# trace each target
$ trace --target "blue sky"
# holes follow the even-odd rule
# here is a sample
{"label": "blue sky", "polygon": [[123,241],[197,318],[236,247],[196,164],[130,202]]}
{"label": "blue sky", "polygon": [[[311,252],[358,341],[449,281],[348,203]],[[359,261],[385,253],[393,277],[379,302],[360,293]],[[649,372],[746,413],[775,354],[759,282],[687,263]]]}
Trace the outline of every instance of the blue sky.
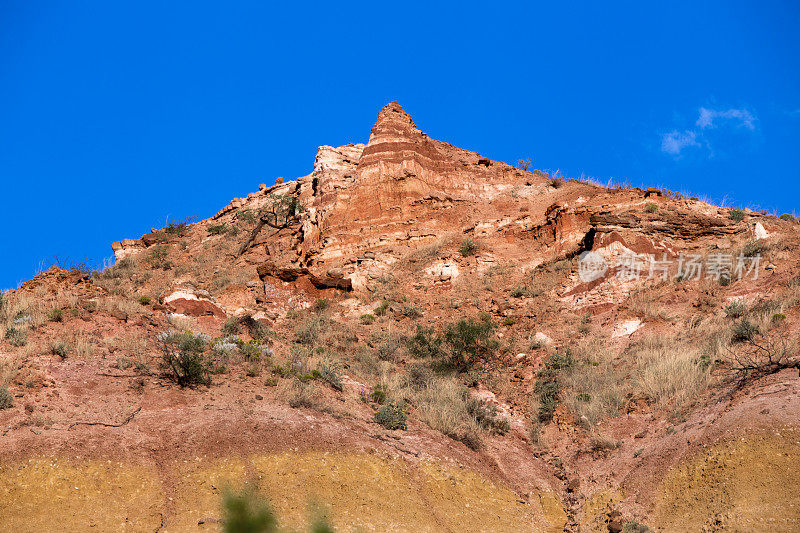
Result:
{"label": "blue sky", "polygon": [[0,184],[4,201],[0,213],[0,288],[14,287],[56,256],[66,262],[109,257],[111,241],[140,235],[174,218],[210,216],[226,203],[282,176],[291,179],[311,171],[317,146],[366,141],[378,110],[388,101],[398,100],[429,135],[507,162],[532,157],[536,168],[646,186],[663,186],[731,204],[762,207],[779,212],[800,212],[800,2],[470,3],[366,3],[166,2],[0,1]]}

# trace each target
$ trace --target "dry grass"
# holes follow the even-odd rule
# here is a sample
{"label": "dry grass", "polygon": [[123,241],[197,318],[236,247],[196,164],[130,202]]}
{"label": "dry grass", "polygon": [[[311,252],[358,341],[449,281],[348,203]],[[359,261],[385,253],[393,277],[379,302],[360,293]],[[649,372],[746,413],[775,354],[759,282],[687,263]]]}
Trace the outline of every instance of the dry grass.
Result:
{"label": "dry grass", "polygon": [[646,337],[630,350],[635,362],[632,385],[634,392],[663,407],[669,406],[677,410],[689,405],[707,385],[709,378],[709,366],[700,364],[700,351],[689,343],[680,343],[675,340],[662,337]]}
{"label": "dry grass", "polygon": [[614,354],[604,345],[596,340],[587,343],[579,348],[575,354],[576,362],[571,371],[564,379],[564,389],[562,393],[562,401],[574,416],[577,422],[589,430],[599,422],[609,417],[618,416],[623,405],[628,388],[624,374],[614,366]]}

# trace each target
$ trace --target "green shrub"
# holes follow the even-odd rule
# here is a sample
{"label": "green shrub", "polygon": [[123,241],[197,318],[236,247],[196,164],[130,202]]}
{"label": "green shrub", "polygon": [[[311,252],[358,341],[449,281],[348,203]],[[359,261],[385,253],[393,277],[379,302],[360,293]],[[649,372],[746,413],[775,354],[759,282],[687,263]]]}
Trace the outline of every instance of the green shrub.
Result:
{"label": "green shrub", "polygon": [[463,319],[446,327],[443,336],[444,343],[449,347],[449,358],[452,365],[461,370],[468,370],[481,361],[487,360],[499,348],[499,343],[494,337],[494,327],[489,317],[485,315],[481,320],[469,319]]}
{"label": "green shrub", "polygon": [[526,296],[530,296],[530,292],[527,287],[523,286],[518,286],[511,291],[510,296],[514,298],[521,298]]}
{"label": "green shrub", "polygon": [[744,313],[746,309],[744,303],[740,300],[734,300],[724,307],[724,311],[728,318],[740,318]]}
{"label": "green shrub", "polygon": [[318,312],[321,312],[325,310],[329,307],[329,301],[325,298],[321,298],[317,299],[314,305],[314,309]]}
{"label": "green shrub", "polygon": [[786,319],[786,315],[783,313],[774,313],[771,318],[772,322],[777,323],[781,322]]}
{"label": "green shrub", "polygon": [[319,379],[326,382],[332,386],[336,391],[343,391],[342,374],[340,368],[337,363],[319,363],[317,370],[319,375]]}
{"label": "green shrub", "polygon": [[743,319],[734,325],[732,338],[733,342],[745,342],[752,341],[760,332],[758,327],[747,319]]}
{"label": "green shrub", "polygon": [[250,362],[255,362],[264,359],[269,359],[272,355],[272,351],[267,346],[256,340],[251,340],[246,342],[239,339],[236,343],[240,353],[245,361]]}
{"label": "green shrub", "polygon": [[319,332],[323,323],[320,317],[311,317],[298,327],[296,331],[296,341],[307,346],[312,346],[316,341],[319,335]]}
{"label": "green shrub", "polygon": [[209,225],[208,230],[209,235],[221,235],[227,233],[235,234],[236,231],[238,231],[235,226],[229,226],[224,223],[216,225]]}
{"label": "green shrub", "polygon": [[407,418],[405,412],[405,404],[402,402],[390,402],[385,404],[375,413],[374,417],[375,421],[387,429],[392,430],[402,429],[403,430],[407,429]]}
{"label": "green shrub", "polygon": [[385,402],[387,395],[385,389],[382,385],[378,384],[374,386],[372,391],[369,396],[369,400],[380,405],[381,405]]}
{"label": "green shrub", "polygon": [[517,321],[515,318],[511,317],[505,317],[501,323],[505,326],[513,326]]}
{"label": "green shrub", "polygon": [[260,498],[252,490],[238,493],[227,492],[224,496],[223,503],[224,518],[223,518],[224,533],[272,533],[278,531],[277,521],[267,502]]}
{"label": "green shrub", "polygon": [[765,253],[768,249],[768,245],[760,240],[748,242],[742,249],[742,254],[746,257],[754,257],[761,254]]}
{"label": "green shrub", "polygon": [[745,214],[744,211],[737,209],[730,209],[729,212],[729,218],[735,222],[740,222],[745,218]]}
{"label": "green shrub", "polygon": [[570,352],[566,351],[563,355],[557,352],[550,356],[546,362],[544,368],[539,371],[537,380],[534,390],[539,396],[539,405],[538,418],[540,422],[549,422],[552,418],[554,412],[559,402],[559,395],[561,387],[560,373],[567,371],[573,366],[574,361]]}
{"label": "green shrub", "polygon": [[195,217],[191,216],[179,221],[175,221],[171,222],[166,226],[165,230],[168,235],[180,236],[184,236],[188,230],[188,226],[191,224]]}
{"label": "green shrub", "polygon": [[440,356],[442,352],[441,348],[442,344],[442,340],[435,332],[434,328],[426,328],[418,324],[414,335],[406,340],[407,349],[412,356],[422,358],[430,357],[435,358]]}
{"label": "green shrub", "polygon": [[65,342],[59,341],[55,341],[57,342],[52,343],[50,347],[50,351],[52,355],[56,355],[62,358],[62,359],[66,359],[69,351],[69,346]]}
{"label": "green shrub", "polygon": [[402,308],[401,312],[404,317],[414,319],[418,318],[422,316],[422,314],[417,307],[412,304],[410,305],[406,305]]}
{"label": "green shrub", "polygon": [[793,215],[792,214],[784,213],[779,217],[780,219],[792,222],[797,222],[797,218]]}
{"label": "green shrub", "polygon": [[196,335],[189,332],[181,333],[171,331],[161,333],[157,337],[162,353],[162,366],[175,381],[181,386],[189,386],[197,384],[210,385],[210,375],[212,368],[212,361],[205,353],[209,346],[209,340],[207,336],[200,334]]}
{"label": "green shrub", "polygon": [[468,413],[477,421],[481,428],[488,431],[501,434],[506,434],[510,429],[510,424],[507,418],[498,414],[497,408],[483,400],[475,398],[468,398],[466,401],[466,408]]}
{"label": "green shrub", "polygon": [[13,407],[13,398],[6,387],[7,386],[0,386],[0,410],[7,409]]}
{"label": "green shrub", "polygon": [[645,207],[645,212],[650,213],[657,213],[659,208],[657,204],[653,203],[647,203]]}
{"label": "green shrub", "polygon": [[146,296],[141,296],[138,300],[138,302],[142,305],[146,306],[151,304],[152,303],[152,299],[150,297]]}
{"label": "green shrub", "polygon": [[5,337],[12,346],[19,347],[24,346],[27,342],[27,334],[23,331],[14,327],[10,327],[6,329]]}
{"label": "green shrub", "polygon": [[466,239],[461,245],[459,249],[460,254],[464,257],[473,255],[477,252],[478,248],[478,244],[470,239]]}
{"label": "green shrub", "polygon": [[63,312],[61,309],[55,308],[48,312],[48,320],[55,322],[62,322],[63,320]]}
{"label": "green shrub", "polygon": [[172,263],[168,260],[169,252],[168,246],[164,245],[158,245],[153,248],[146,260],[152,267],[164,270],[168,270],[172,267]]}
{"label": "green shrub", "polygon": [[367,325],[372,324],[375,320],[376,319],[374,315],[368,313],[366,314],[361,315],[360,319],[361,323]]}
{"label": "green shrub", "polygon": [[377,316],[385,316],[388,311],[390,305],[389,301],[385,300],[383,300],[379,306],[375,308],[374,313]]}
{"label": "green shrub", "polygon": [[229,336],[238,335],[241,333],[241,329],[238,317],[229,317],[223,324],[221,328],[221,333],[225,336]]}

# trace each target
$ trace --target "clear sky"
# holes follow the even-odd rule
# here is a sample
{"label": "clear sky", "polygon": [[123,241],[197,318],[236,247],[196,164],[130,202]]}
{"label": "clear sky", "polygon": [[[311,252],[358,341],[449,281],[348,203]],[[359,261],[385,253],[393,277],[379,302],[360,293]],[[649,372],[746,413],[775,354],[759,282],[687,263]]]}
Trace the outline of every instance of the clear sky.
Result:
{"label": "clear sky", "polygon": [[737,205],[766,208],[780,213],[800,210],[800,2],[504,2],[338,2],[70,1],[0,0],[0,223],[0,288],[12,288],[57,256],[64,262],[108,258],[112,241],[139,236],[169,220],[194,215],[205,219],[231,200],[281,176],[291,179],[311,172],[317,145],[365,142],[380,107],[398,99],[422,130],[434,137],[506,162],[532,157],[535,168],[560,170],[563,175],[665,187]]}

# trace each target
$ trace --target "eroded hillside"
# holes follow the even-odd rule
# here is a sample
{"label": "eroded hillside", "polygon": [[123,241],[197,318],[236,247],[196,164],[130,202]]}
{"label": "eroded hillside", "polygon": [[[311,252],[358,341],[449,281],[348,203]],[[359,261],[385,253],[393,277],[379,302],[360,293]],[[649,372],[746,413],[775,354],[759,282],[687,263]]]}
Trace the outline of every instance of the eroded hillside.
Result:
{"label": "eroded hillside", "polygon": [[319,502],[339,530],[402,531],[561,531],[795,531],[800,528],[798,333],[800,294],[800,226],[794,218],[720,207],[668,191],[600,186],[507,165],[429,138],[394,101],[380,112],[367,144],[320,148],[311,174],[237,198],[206,221],[177,223],[113,244],[117,264],[101,272],[53,268],[1,297],[5,336],[0,350],[0,527],[14,531],[73,530],[190,531],[220,529],[220,497],[227,487],[255,486],[269,498],[285,526],[299,528],[309,519],[309,502]]}

